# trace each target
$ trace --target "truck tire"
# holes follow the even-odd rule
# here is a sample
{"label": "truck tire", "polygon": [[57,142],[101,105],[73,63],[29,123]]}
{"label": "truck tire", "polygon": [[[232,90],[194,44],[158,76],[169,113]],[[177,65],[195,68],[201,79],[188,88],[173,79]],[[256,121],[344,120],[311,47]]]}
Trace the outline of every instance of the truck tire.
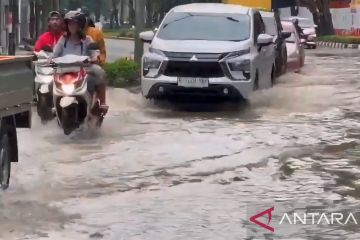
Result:
{"label": "truck tire", "polygon": [[11,150],[8,132],[8,128],[6,124],[5,124],[1,126],[0,135],[0,189],[4,190],[8,188],[10,180],[11,164]]}

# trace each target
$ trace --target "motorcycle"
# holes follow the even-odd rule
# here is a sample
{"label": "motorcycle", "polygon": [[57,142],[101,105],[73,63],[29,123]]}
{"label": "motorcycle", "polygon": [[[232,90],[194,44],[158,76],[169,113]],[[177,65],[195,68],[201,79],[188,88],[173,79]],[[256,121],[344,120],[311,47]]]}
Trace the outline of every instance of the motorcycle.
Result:
{"label": "motorcycle", "polygon": [[[87,69],[90,65],[88,62],[88,56],[68,55],[53,59],[52,65],[54,69],[54,83],[53,87],[54,103],[58,123],[62,128],[65,135],[69,135],[83,124],[87,124],[90,129],[95,130],[101,126],[104,119],[104,115],[100,108],[100,102],[95,91],[95,86],[88,85],[88,76]],[[97,50],[97,46],[89,46],[88,50]]]}
{"label": "motorcycle", "polygon": [[55,113],[53,107],[53,98],[52,89],[54,74],[54,69],[48,65],[49,61],[52,56],[52,48],[47,46],[39,52],[34,52],[37,60],[34,62],[35,70],[35,93],[37,108],[37,113],[40,118],[42,123],[45,124],[55,118]]}

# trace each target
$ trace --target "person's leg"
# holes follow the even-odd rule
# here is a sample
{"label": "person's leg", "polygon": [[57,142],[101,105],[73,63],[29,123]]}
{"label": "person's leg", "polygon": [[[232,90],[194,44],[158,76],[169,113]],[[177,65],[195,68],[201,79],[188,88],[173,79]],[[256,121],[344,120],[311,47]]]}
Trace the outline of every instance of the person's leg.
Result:
{"label": "person's leg", "polygon": [[91,66],[91,74],[93,74],[95,79],[95,90],[100,102],[100,107],[104,114],[106,114],[108,110],[109,107],[108,106],[106,103],[106,86],[105,73],[103,69],[98,65],[95,65]]}
{"label": "person's leg", "polygon": [[97,94],[99,98],[100,104],[102,105],[106,105],[106,86],[105,84],[101,84],[97,86],[96,89]]}

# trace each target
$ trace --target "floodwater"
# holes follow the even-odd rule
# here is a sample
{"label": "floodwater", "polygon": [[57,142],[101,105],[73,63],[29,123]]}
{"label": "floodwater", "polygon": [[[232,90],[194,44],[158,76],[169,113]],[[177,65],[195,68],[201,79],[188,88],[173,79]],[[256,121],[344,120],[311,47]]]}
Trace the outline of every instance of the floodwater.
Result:
{"label": "floodwater", "polygon": [[[360,205],[360,113],[358,109],[360,101],[359,51],[322,49],[308,52],[305,68],[298,74],[290,73],[282,77],[273,89],[255,93],[247,106],[230,108],[221,104],[206,106],[202,105],[186,106],[167,104],[160,106],[144,99],[138,94],[122,90],[109,90],[111,111],[100,133],[96,136],[91,136],[81,130],[66,138],[54,122],[42,127],[34,113],[33,129],[29,130],[19,130],[20,162],[13,165],[11,185],[8,191],[0,193],[0,239],[8,240],[33,239],[71,240],[94,239],[119,240],[149,240],[212,239],[217,240],[250,239],[248,228],[252,227],[248,220],[247,207],[261,204],[265,201],[276,202],[289,201],[328,206],[329,201],[334,204],[328,211],[347,209],[357,211]],[[330,230],[323,225],[320,229],[310,225],[282,235],[283,239],[360,239],[359,227],[339,226]]]}

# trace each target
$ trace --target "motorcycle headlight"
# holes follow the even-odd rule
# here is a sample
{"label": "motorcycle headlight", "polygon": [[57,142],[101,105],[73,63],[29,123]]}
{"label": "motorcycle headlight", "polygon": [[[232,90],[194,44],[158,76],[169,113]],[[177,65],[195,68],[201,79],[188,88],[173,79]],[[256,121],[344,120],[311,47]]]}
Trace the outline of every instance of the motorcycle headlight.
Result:
{"label": "motorcycle headlight", "polygon": [[75,89],[75,85],[74,84],[71,84],[67,85],[62,85],[62,89],[65,94],[69,95],[73,94],[73,93]]}
{"label": "motorcycle headlight", "polygon": [[160,69],[162,65],[162,64],[166,59],[165,55],[160,51],[158,50],[151,49],[148,53],[144,55],[143,60],[143,76],[153,78],[157,77],[160,73]]}

